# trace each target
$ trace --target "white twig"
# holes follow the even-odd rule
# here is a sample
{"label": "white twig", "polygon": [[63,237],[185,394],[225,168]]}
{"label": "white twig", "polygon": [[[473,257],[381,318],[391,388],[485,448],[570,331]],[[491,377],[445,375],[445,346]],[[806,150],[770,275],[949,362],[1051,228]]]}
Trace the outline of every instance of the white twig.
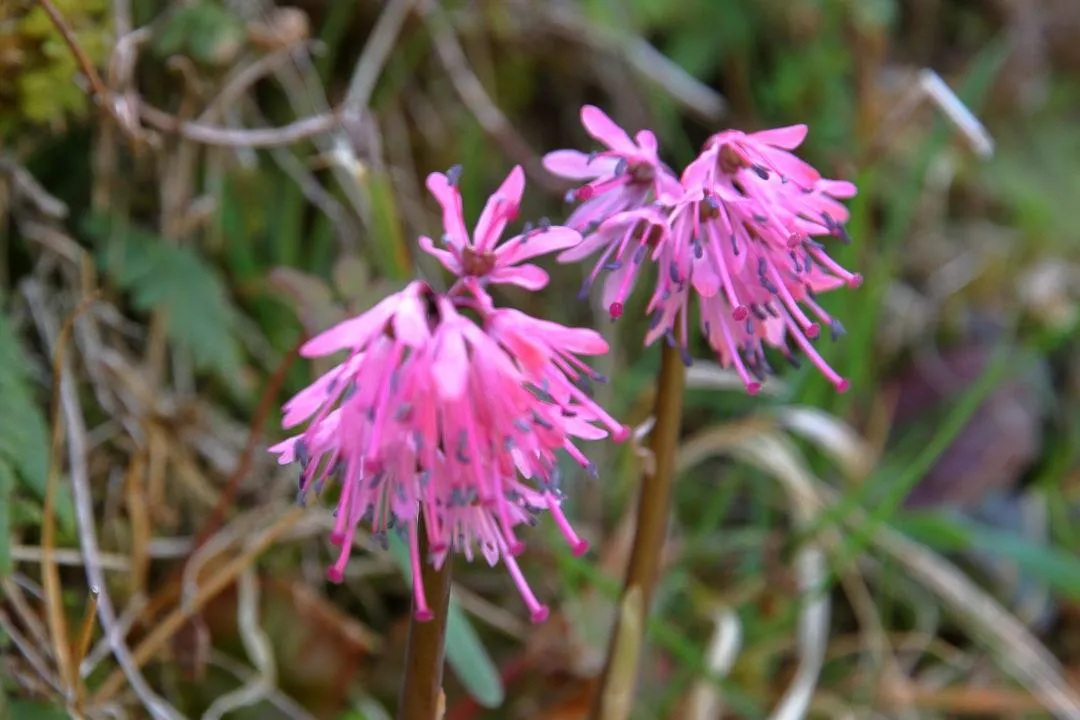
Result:
{"label": "white twig", "polygon": [[[291,720],[314,720],[314,716],[293,699],[278,689],[274,687],[268,694],[266,700]],[[209,657],[210,663],[234,675],[243,682],[247,682],[254,674],[251,669],[220,651],[212,648]]]}
{"label": "white twig", "polygon": [[993,140],[981,122],[935,71],[928,68],[921,71],[919,75],[919,86],[924,96],[937,106],[962,134],[976,153],[984,159],[991,157],[994,151],[994,144]]}
{"label": "white twig", "polygon": [[384,7],[365,45],[364,50],[355,66],[343,107],[358,113],[366,110],[372,93],[415,0],[389,0]]}
{"label": "white twig", "polygon": [[271,643],[259,622],[259,589],[258,580],[253,570],[249,567],[237,577],[238,590],[237,617],[240,636],[246,652],[259,672],[238,689],[217,698],[202,716],[202,720],[219,720],[227,713],[267,700],[276,685],[276,671]]}
{"label": "white twig", "polygon": [[10,620],[6,613],[0,610],[0,627],[12,641],[42,680],[49,684],[60,696],[64,693],[55,675],[49,671],[48,665],[35,647],[36,644],[27,639]]}

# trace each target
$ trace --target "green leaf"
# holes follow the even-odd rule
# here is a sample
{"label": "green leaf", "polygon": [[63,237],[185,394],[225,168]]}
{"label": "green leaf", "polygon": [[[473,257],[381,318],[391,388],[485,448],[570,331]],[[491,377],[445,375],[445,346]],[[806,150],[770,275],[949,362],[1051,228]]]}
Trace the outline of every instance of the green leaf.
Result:
{"label": "green leaf", "polygon": [[938,550],[952,552],[967,550],[978,550],[1003,559],[1013,560],[1022,572],[1044,582],[1072,600],[1080,599],[1080,559],[1070,553],[1032,541],[1016,533],[1006,532],[961,517],[951,516],[939,511],[906,513],[894,520],[893,526],[914,539]]}
{"label": "green leaf", "polygon": [[[30,380],[30,368],[19,341],[5,314],[0,313],[0,429],[0,466],[43,501],[48,471],[49,443],[46,419],[39,408]],[[75,526],[74,507],[67,487],[61,485],[56,504],[56,514],[62,530],[71,531]],[[5,533],[10,533],[12,489],[0,489],[0,500],[4,505],[5,518],[8,523]]]}
{"label": "green leaf", "polygon": [[505,698],[505,691],[498,671],[465,613],[452,595],[450,604],[446,636],[447,659],[458,678],[472,697],[483,707],[494,708],[501,706]]}
{"label": "green leaf", "polygon": [[133,306],[142,311],[160,311],[164,314],[168,339],[190,352],[197,368],[214,372],[227,381],[237,380],[242,361],[235,330],[238,312],[228,297],[225,286],[214,270],[192,249],[171,244],[146,229],[131,227],[113,233],[109,218],[97,216],[84,220],[83,229],[98,245],[97,260],[120,288],[130,293]]}
{"label": "green leaf", "polygon": [[366,177],[366,182],[361,186],[367,193],[373,218],[373,229],[374,251],[384,275],[393,280],[401,280],[409,277],[411,273],[407,244],[401,222],[393,187],[388,174],[381,170],[372,170]]}
{"label": "green leaf", "polygon": [[[467,691],[481,706],[488,708],[500,707],[505,698],[505,692],[499,673],[467,616],[451,592],[446,634],[446,661]],[[408,548],[397,536],[390,536],[390,553],[400,566],[407,580],[413,582]]]}
{"label": "green leaf", "polygon": [[9,717],[21,720],[67,720],[69,716],[63,709],[49,703],[33,701],[11,701],[9,708],[10,713]]}
{"label": "green leaf", "polygon": [[1057,548],[1045,546],[1014,533],[1007,533],[966,520],[956,520],[957,524],[966,529],[972,535],[971,547],[996,556],[1013,560],[1022,572],[1041,580],[1073,601],[1080,600],[1080,559]]}
{"label": "green leaf", "polygon": [[0,577],[7,577],[13,569],[11,553],[12,517],[12,504],[16,479],[12,468],[4,462],[0,462]]}
{"label": "green leaf", "polygon": [[894,528],[916,541],[938,550],[948,552],[963,550],[971,546],[972,536],[968,529],[959,525],[954,518],[940,511],[913,511],[899,516],[891,523]]}

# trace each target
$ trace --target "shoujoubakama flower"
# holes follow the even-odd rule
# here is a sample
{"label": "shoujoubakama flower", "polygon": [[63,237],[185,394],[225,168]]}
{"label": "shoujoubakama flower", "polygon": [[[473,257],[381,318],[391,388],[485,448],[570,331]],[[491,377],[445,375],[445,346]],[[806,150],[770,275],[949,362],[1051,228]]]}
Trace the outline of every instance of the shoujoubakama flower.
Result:
{"label": "shoujoubakama flower", "polygon": [[548,512],[576,554],[589,547],[575,532],[562,509],[558,455],[561,450],[593,475],[596,471],[577,443],[610,436],[623,441],[629,432],[589,398],[588,384],[604,380],[579,357],[606,353],[607,343],[595,331],[566,327],[495,306],[478,279],[461,267],[462,279],[445,295],[417,280],[359,316],[340,323],[307,342],[300,352],[308,358],[348,352],[344,360],[285,404],[283,426],[291,428],[307,422],[305,431],[271,448],[281,463],[300,463],[300,502],[332,480],[341,486],[331,541],[342,549],[327,576],[342,581],[358,526],[368,524],[375,539],[385,541],[389,532],[399,533],[409,546],[418,619],[430,619],[420,572],[420,527],[426,532],[431,562],[440,567],[453,552],[472,560],[477,553],[493,565],[502,560],[536,623],[546,618],[549,610],[535,597],[515,558],[525,549],[517,527],[534,523],[540,512]]}
{"label": "shoujoubakama flower", "polygon": [[424,250],[438,259],[445,268],[458,277],[479,279],[485,282],[511,284],[535,291],[546,286],[549,278],[544,270],[534,264],[519,264],[537,256],[577,245],[582,239],[580,233],[567,227],[555,226],[545,220],[536,225],[527,225],[521,233],[500,244],[505,227],[518,216],[525,183],[524,174],[520,166],[515,166],[502,184],[487,202],[471,236],[466,228],[458,180],[462,171],[460,166],[456,166],[447,173],[432,173],[427,179],[427,187],[441,206],[445,232],[441,240],[446,249],[439,249],[431,238],[424,236],[418,241]]}
{"label": "shoujoubakama flower", "polygon": [[[701,331],[723,366],[736,368],[750,394],[756,393],[771,370],[764,348],[770,346],[795,365],[800,355],[808,357],[840,392],[849,384],[824,361],[812,342],[826,325],[835,339],[844,333],[843,326],[814,300],[817,294],[845,286],[858,287],[863,279],[830,258],[821,239],[834,238],[850,243],[844,227],[850,213],[841,201],[857,194],[853,183],[823,178],[812,166],[791,153],[806,138],[807,126],[798,125],[748,134],[733,129],[710,136],[699,156],[684,169],[676,188],[640,186],[633,194],[607,180],[598,181],[602,188],[621,188],[619,198],[602,204],[595,193],[574,213],[588,219],[583,242],[560,253],[560,262],[574,262],[599,252],[600,257],[581,290],[586,294],[602,272],[606,272],[602,302],[613,318],[618,318],[648,258],[656,268],[656,283],[646,309],[651,318],[646,344],[661,338],[680,346],[685,362],[690,363],[688,323],[691,298],[698,298]],[[547,156],[549,169],[577,178],[590,166],[589,156],[573,151],[558,151]],[[605,123],[589,130],[594,137],[629,154],[629,138],[604,116]],[[643,154],[655,169],[660,167],[654,139]],[[616,130],[623,136],[613,143]]]}
{"label": "shoujoubakama flower", "polygon": [[567,220],[567,226],[585,233],[614,214],[646,206],[656,201],[667,202],[678,198],[682,191],[677,178],[659,158],[656,136],[649,130],[639,131],[633,139],[600,109],[587,104],[581,111],[581,121],[588,134],[605,146],[604,150],[588,154],[573,150],[556,150],[544,156],[543,165],[553,174],[573,180],[589,180],[589,182],[567,193],[567,201],[583,201]]}

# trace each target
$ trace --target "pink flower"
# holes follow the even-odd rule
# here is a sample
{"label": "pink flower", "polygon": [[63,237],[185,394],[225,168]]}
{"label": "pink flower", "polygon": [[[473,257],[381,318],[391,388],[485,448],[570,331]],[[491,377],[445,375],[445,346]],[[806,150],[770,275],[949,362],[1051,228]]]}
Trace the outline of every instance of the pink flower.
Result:
{"label": "pink flower", "polygon": [[[815,300],[815,293],[859,285],[862,277],[835,263],[817,237],[834,237],[849,242],[843,227],[850,214],[841,201],[857,193],[852,183],[821,178],[817,170],[791,153],[808,134],[804,124],[749,134],[730,129],[711,136],[699,157],[688,165],[677,183],[657,180],[667,173],[656,157],[655,137],[641,132],[636,145],[599,110],[586,106],[581,115],[591,134],[605,143],[611,152],[588,156],[572,151],[557,151],[544,158],[550,171],[576,178],[598,178],[574,194],[587,200],[568,221],[568,226],[588,228],[582,243],[561,253],[558,260],[568,263],[601,253],[582,290],[587,293],[602,271],[610,272],[604,283],[602,302],[613,318],[619,318],[648,258],[658,270],[646,311],[652,318],[646,344],[664,337],[669,344],[679,344],[685,362],[689,363],[689,306],[693,295],[699,299],[702,332],[723,365],[736,368],[750,393],[758,392],[769,367],[763,346],[771,346],[795,363],[795,351],[807,356],[841,392],[849,384],[830,367],[812,345],[825,324],[837,338],[844,330]],[[636,181],[627,168],[640,167],[655,187]],[[613,172],[612,163],[619,163],[622,172]]]}
{"label": "pink flower", "polygon": [[810,165],[788,152],[800,146],[808,132],[807,125],[799,125],[767,130],[748,134],[737,130],[722,131],[711,136],[705,145],[704,154],[716,150],[720,167],[725,174],[733,175],[742,170],[749,170],[760,176],[774,174],[784,181],[790,180],[802,187],[812,187],[820,179],[820,174]]}
{"label": "pink flower", "polygon": [[538,227],[527,226],[524,232],[499,245],[499,241],[508,223],[517,217],[525,184],[524,174],[520,166],[515,166],[499,188],[488,200],[471,237],[466,229],[458,180],[461,170],[458,165],[447,173],[433,173],[427,177],[427,188],[441,205],[445,233],[441,239],[447,250],[439,249],[429,237],[421,237],[418,242],[424,250],[438,259],[443,266],[457,277],[473,277],[494,283],[512,284],[531,290],[543,288],[548,282],[548,274],[536,265],[519,263],[537,256],[576,245],[582,240],[579,233],[566,227],[553,226],[544,220]]}
{"label": "pink flower", "polygon": [[[702,330],[723,365],[736,367],[750,393],[756,393],[769,367],[761,344],[777,347],[787,358],[795,360],[787,344],[789,338],[841,392],[849,383],[828,366],[810,342],[820,334],[819,320],[831,328],[834,336],[842,335],[843,327],[813,300],[815,294],[846,285],[857,288],[862,278],[838,265],[812,236],[829,235],[847,238],[841,227],[849,212],[838,200],[856,194],[852,183],[822,179],[814,169],[785,151],[800,144],[806,129],[803,125],[747,135],[733,130],[713,136],[700,156],[687,167],[681,180],[688,193],[671,211],[670,253],[673,279],[686,278],[700,297]],[[678,311],[654,301],[648,310],[657,313],[657,327],[649,337],[672,330]],[[685,305],[687,294],[666,291]]]}
{"label": "pink flower", "polygon": [[[454,552],[472,560],[477,551],[491,564],[504,563],[536,622],[544,619],[548,612],[530,588],[514,558],[525,549],[515,530],[547,510],[577,554],[587,550],[561,509],[557,455],[561,449],[592,474],[596,470],[575,443],[608,435],[623,440],[629,432],[591,400],[582,385],[601,378],[578,357],[606,352],[607,345],[597,333],[537,320],[515,310],[497,309],[475,278],[468,278],[456,295],[438,295],[418,281],[357,317],[337,325],[309,341],[301,350],[308,358],[349,350],[346,359],[284,405],[286,428],[308,421],[307,430],[271,448],[281,463],[299,462],[301,499],[331,479],[342,484],[332,539],[342,550],[327,575],[336,582],[342,580],[358,525],[368,523],[376,540],[392,530],[401,534],[410,546],[418,618],[430,617],[420,576],[419,533],[421,517],[434,563],[439,566]],[[480,322],[459,312],[466,307]]]}
{"label": "pink flower", "polygon": [[666,202],[676,198],[682,193],[675,175],[659,160],[655,135],[649,130],[638,131],[633,140],[599,108],[587,104],[581,111],[581,120],[588,133],[608,149],[587,155],[575,150],[560,150],[549,153],[543,158],[544,166],[553,174],[570,179],[591,181],[567,194],[568,201],[584,201],[571,215],[566,224],[587,233],[589,227],[623,211],[642,207],[656,201]]}

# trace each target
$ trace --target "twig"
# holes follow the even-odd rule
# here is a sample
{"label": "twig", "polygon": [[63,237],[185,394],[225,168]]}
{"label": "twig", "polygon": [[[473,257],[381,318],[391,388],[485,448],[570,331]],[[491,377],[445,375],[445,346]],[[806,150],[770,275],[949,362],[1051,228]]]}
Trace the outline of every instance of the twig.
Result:
{"label": "twig", "polygon": [[43,657],[38,653],[37,645],[25,637],[19,630],[4,611],[0,608],[0,628],[12,641],[42,680],[47,683],[59,694],[65,693],[61,683],[49,670],[48,666]]}
{"label": "twig", "polygon": [[[437,569],[428,561],[429,551],[426,532],[422,526],[415,530],[419,545],[418,554],[421,560],[421,576],[433,616],[430,620],[423,621],[417,618],[417,610],[414,598],[406,650],[405,667],[397,716],[399,720],[440,720],[440,708],[442,704],[442,680],[444,660],[445,636],[450,599],[451,581],[451,559],[446,557],[441,568]],[[420,582],[420,578],[413,577],[413,583]]]}
{"label": "twig", "polygon": [[[620,604],[634,607],[638,612],[636,618],[617,614],[609,645],[609,649],[590,716],[594,720],[618,720],[625,717],[632,703],[623,703],[626,688],[634,686],[637,675],[637,661],[629,671],[615,656],[616,645],[621,642],[629,642],[628,633],[643,634],[657,581],[667,532],[670,501],[676,472],[676,460],[681,423],[685,377],[685,369],[678,348],[665,343],[662,350],[656,399],[656,423],[650,437],[656,472],[642,477],[637,507],[636,527]],[[633,595],[638,595],[636,603],[626,603]],[[640,648],[640,636],[636,645]]]}
{"label": "twig", "polygon": [[[36,645],[44,650],[48,649],[49,642],[47,632],[38,615],[37,611],[31,608],[20,586],[11,577],[0,579],[0,595],[4,600],[15,612],[19,621],[28,630]],[[15,556],[13,547],[13,557]]]}
{"label": "twig", "polygon": [[211,123],[221,116],[223,111],[234,106],[244,94],[262,78],[272,73],[291,59],[294,49],[288,48],[265,55],[255,60],[236,72],[225,82],[224,86],[197,117],[197,123]]}
{"label": "twig", "polygon": [[[56,542],[55,509],[56,495],[59,482],[63,428],[61,420],[62,370],[65,350],[74,325],[75,318],[92,304],[94,296],[85,299],[65,321],[57,333],[53,334],[51,345],[53,354],[52,373],[53,383],[50,413],[52,428],[49,465],[47,477],[43,513],[42,542],[43,549],[42,582],[46,597],[47,623],[54,654],[60,676],[65,684],[66,700],[70,702],[75,680],[69,649],[67,623],[64,611],[58,567],[53,558]],[[32,302],[29,307],[42,309],[42,304]]]}
{"label": "twig", "polygon": [[469,66],[467,58],[449,22],[435,2],[427,0],[423,7],[423,14],[437,54],[461,100],[472,113],[485,132],[493,138],[514,161],[523,165],[531,177],[550,192],[562,192],[566,187],[543,168],[538,155],[518,133],[502,111],[497,106]]}
{"label": "twig", "polygon": [[[263,533],[256,540],[245,552],[219,569],[191,602],[175,609],[161,621],[154,628],[133,651],[132,655],[135,666],[140,667],[148,661],[187,621],[234,581],[238,574],[255,561],[260,554],[268,548],[302,518],[306,512],[302,508],[294,507]],[[115,670],[102,684],[92,699],[91,708],[108,702],[123,686],[123,673]]]}
{"label": "twig", "polygon": [[78,674],[78,670],[89,649],[94,629],[100,591],[95,587],[91,587],[89,600],[86,607],[80,632],[73,647],[72,659],[76,672],[76,708],[81,712],[86,690],[84,679]]}
{"label": "twig", "polygon": [[92,93],[98,101],[104,104],[109,96],[109,91],[75,36],[61,14],[50,0],[38,0],[38,3],[48,15],[53,24],[61,34],[65,42],[74,56],[81,70],[90,84]]}
{"label": "twig", "polygon": [[300,159],[290,149],[278,147],[270,149],[271,156],[280,168],[296,183],[307,200],[325,214],[333,225],[341,242],[341,247],[346,247],[349,239],[360,236],[359,230],[343,205],[329,192],[325,189]]}
{"label": "twig", "polygon": [[259,582],[252,568],[248,568],[238,577],[237,620],[240,634],[245,650],[259,672],[248,680],[239,689],[217,697],[204,714],[201,720],[218,720],[228,713],[250,706],[267,699],[276,686],[276,674],[272,646],[269,639],[259,623]]}
{"label": "twig", "polygon": [[302,337],[284,357],[265,387],[251,422],[248,438],[237,465],[228,480],[216,507],[196,537],[195,544],[196,550],[218,530],[239,488],[240,484],[249,471],[254,453],[261,438],[262,428],[274,406],[277,395],[292,365],[299,356],[299,350],[306,338]]}
{"label": "twig", "polygon": [[30,200],[41,214],[57,219],[64,219],[68,213],[68,209],[65,203],[49,193],[34,177],[28,170],[13,159],[4,155],[0,155],[0,173],[9,175],[16,190],[16,198],[20,195],[24,196]]}
{"label": "twig", "polygon": [[[267,696],[267,701],[280,711],[284,715],[294,720],[315,720],[312,715],[298,703],[275,686]],[[209,659],[210,664],[214,665],[232,674],[242,681],[247,682],[254,674],[250,669],[217,649],[211,649]]]}
{"label": "twig", "polygon": [[281,127],[261,129],[237,129],[201,124],[197,122],[179,120],[172,115],[149,105],[142,104],[138,107],[140,117],[158,130],[178,134],[188,140],[208,145],[236,147],[277,147],[291,144],[304,139],[331,131],[338,125],[340,118],[336,113],[324,113],[305,118]]}
{"label": "twig", "polygon": [[90,676],[96,668],[108,655],[113,640],[109,635],[114,634],[122,638],[128,634],[146,604],[146,598],[142,595],[135,595],[121,613],[116,624],[111,631],[100,638],[84,659],[80,668],[80,675],[85,678]]}
{"label": "twig", "polygon": [[345,99],[342,107],[359,113],[367,108],[373,90],[415,0],[390,0],[384,7],[365,45],[364,50],[355,67]]}
{"label": "twig", "polygon": [[[63,347],[78,315],[96,300],[96,291],[84,299],[57,334],[52,319],[46,316],[43,292],[37,284],[26,287],[27,296],[37,299],[30,306],[36,309],[36,319],[50,345],[54,348],[55,403],[62,408],[67,437],[70,471],[80,543],[86,559],[85,571],[90,585],[100,590],[97,605],[100,622],[120,667],[120,677],[126,677],[131,687],[147,710],[155,719],[178,720],[184,717],[153,692],[133,662],[123,637],[113,631],[117,619],[106,584],[100,561],[93,509],[93,499],[89,485],[85,440],[85,430],[78,396],[70,370],[64,362]],[[69,688],[74,689],[77,685],[78,671],[67,654],[67,637],[65,628],[61,674],[71,680]],[[59,438],[54,435],[54,454],[59,452]],[[61,428],[61,423],[56,421],[55,429]]]}
{"label": "twig", "polygon": [[556,29],[571,37],[607,51],[621,54],[637,73],[661,88],[675,100],[706,122],[714,122],[727,112],[727,104],[723,97],[710,87],[695,78],[676,63],[661,53],[643,38],[626,36],[614,30],[607,30],[587,21],[580,12],[567,5],[556,3],[547,3],[540,6],[547,9],[546,17]]}
{"label": "twig", "polygon": [[[190,553],[192,545],[190,539],[183,539],[178,542],[166,545],[159,538],[152,541],[147,553],[152,558],[182,558]],[[100,565],[103,570],[118,572],[131,572],[132,564],[128,557],[111,553],[101,553],[99,557]],[[44,558],[44,551],[42,547],[18,545],[12,547],[12,558],[17,562],[26,562],[41,563]],[[83,566],[86,561],[84,554],[74,549],[65,548],[53,550],[53,560],[56,564],[66,566]]]}

